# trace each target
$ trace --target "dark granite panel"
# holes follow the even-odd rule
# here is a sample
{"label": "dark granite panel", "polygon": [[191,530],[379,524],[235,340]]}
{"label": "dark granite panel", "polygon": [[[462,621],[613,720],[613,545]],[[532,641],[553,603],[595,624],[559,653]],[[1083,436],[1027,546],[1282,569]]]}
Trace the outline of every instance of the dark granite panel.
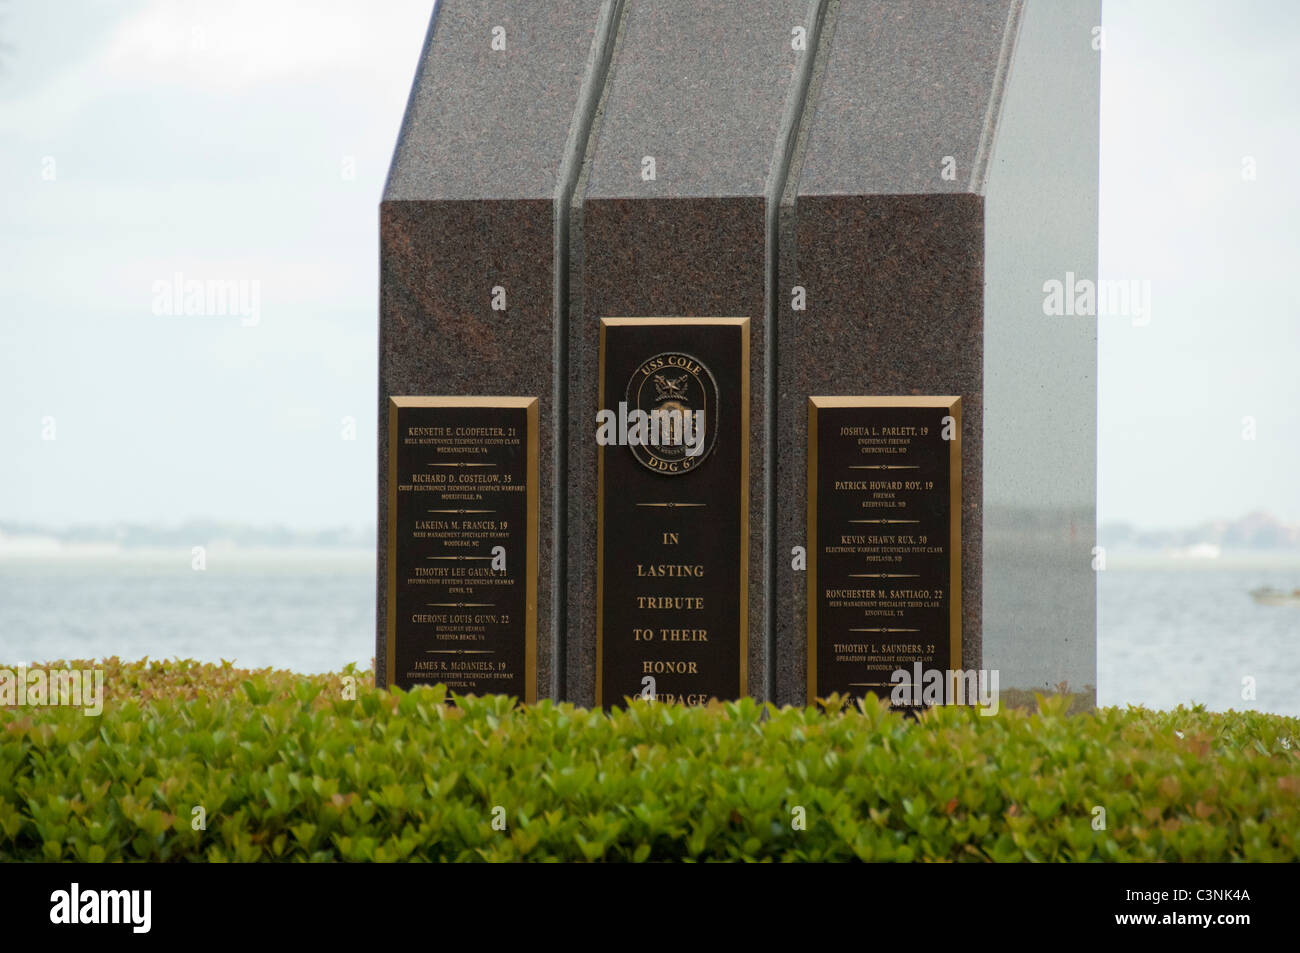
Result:
{"label": "dark granite panel", "polygon": [[[806,545],[806,482],[807,404],[809,395],[959,395],[963,406],[962,575],[962,647],[964,668],[980,666],[982,455],[983,200],[977,195],[800,196],[796,207],[783,210],[780,286],[786,297],[779,314],[776,546],[778,555],[774,589],[776,616],[775,700],[781,705],[804,702],[806,671],[806,573],[792,568],[791,548]],[[788,305],[790,287],[797,285],[807,290],[807,311],[792,311]]]}
{"label": "dark granite panel", "polygon": [[585,706],[594,703],[595,676],[596,414],[598,407],[597,379],[600,317],[626,316],[751,316],[750,529],[749,685],[752,696],[763,697],[767,659],[762,585],[766,576],[763,509],[768,496],[760,449],[766,437],[761,360],[755,358],[765,344],[762,317],[765,313],[765,199],[759,196],[741,199],[588,200],[583,210],[582,227],[574,232],[580,246],[574,254],[574,300],[582,302],[582,311],[570,324],[570,408],[568,536],[569,586],[567,698]]}
{"label": "dark granite panel", "polygon": [[[963,402],[963,665],[978,668],[981,660],[983,419],[984,207],[981,197],[1020,20],[1021,0],[832,1],[781,209],[777,289],[777,447],[775,617],[777,702],[802,703],[805,695],[806,577],[791,565],[791,547],[806,545],[806,409],[808,395],[960,394]],[[807,290],[806,311],[792,310],[791,293],[797,285]],[[955,161],[953,177],[943,176],[947,156]]]}
{"label": "dark granite panel", "polygon": [[[592,43],[609,0],[441,0],[437,6],[408,104],[385,192],[385,200],[528,198],[551,197],[556,190],[579,91],[592,59]],[[504,29],[505,50],[492,50],[493,29]]]}
{"label": "dark granite panel", "polygon": [[[377,678],[384,670],[387,557],[386,493],[388,474],[387,399],[393,395],[498,395],[539,397],[539,462],[540,484],[538,623],[538,696],[553,694],[555,647],[551,623],[554,611],[553,588],[548,582],[554,557],[556,531],[550,505],[555,481],[554,397],[552,274],[550,264],[554,246],[554,203],[548,199],[527,201],[387,202],[381,207],[380,389],[377,645]],[[508,309],[502,313],[491,309],[492,287],[506,288]]]}
{"label": "dark granite panel", "polygon": [[[829,55],[809,135],[799,186],[799,193],[848,195],[980,191],[989,143],[996,121],[997,103],[1016,29],[1019,0],[846,0],[838,5],[834,31],[823,42],[829,43]],[[941,176],[943,157],[955,159],[955,178],[949,181]]]}
{"label": "dark granite panel", "polygon": [[[607,61],[610,34],[619,6],[614,0],[441,0],[435,12],[393,160],[380,218],[381,291],[379,316],[377,678],[385,671],[387,425],[387,401],[391,395],[505,395],[539,397],[540,486],[538,620],[538,697],[554,696],[558,691],[562,564],[555,551],[563,515],[563,447],[564,441],[567,217],[556,212],[568,206]],[[505,290],[507,309],[491,309],[494,287]],[[505,50],[492,49],[495,27],[504,29]]]}

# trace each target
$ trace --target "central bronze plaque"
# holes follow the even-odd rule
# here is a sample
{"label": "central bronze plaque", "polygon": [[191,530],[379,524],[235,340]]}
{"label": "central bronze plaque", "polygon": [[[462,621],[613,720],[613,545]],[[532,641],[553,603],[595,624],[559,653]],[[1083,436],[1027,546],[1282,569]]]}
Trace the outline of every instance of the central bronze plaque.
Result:
{"label": "central bronze plaque", "polygon": [[918,686],[928,672],[961,669],[961,401],[956,396],[816,397],[809,398],[808,461],[808,702],[833,694],[890,696],[899,670]]}
{"label": "central bronze plaque", "polygon": [[702,704],[711,698],[734,699],[747,693],[749,417],[749,318],[605,318],[601,324],[598,450],[596,704],[603,706],[629,696],[653,696],[660,701]]}

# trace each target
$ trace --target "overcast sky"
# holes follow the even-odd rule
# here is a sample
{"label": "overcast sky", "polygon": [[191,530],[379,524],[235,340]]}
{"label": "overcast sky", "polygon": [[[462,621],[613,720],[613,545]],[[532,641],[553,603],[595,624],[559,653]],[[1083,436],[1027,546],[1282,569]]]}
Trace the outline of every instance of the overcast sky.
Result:
{"label": "overcast sky", "polygon": [[[431,8],[429,0],[294,3],[283,0],[87,2],[0,1],[0,224],[0,519],[50,523],[216,519],[302,528],[374,523],[378,200]],[[1099,519],[1166,527],[1263,509],[1300,521],[1300,295],[1295,282],[1300,246],[1294,155],[1300,154],[1300,4],[1117,0],[1106,3],[1102,114],[1101,275],[1151,280],[1153,319],[1145,328],[1103,318],[1100,350]],[[251,317],[158,314],[156,282],[182,277],[257,282],[256,324]],[[1242,440],[1242,417],[1255,417],[1256,440]],[[1255,180],[1241,176],[1245,156],[1255,159]]]}

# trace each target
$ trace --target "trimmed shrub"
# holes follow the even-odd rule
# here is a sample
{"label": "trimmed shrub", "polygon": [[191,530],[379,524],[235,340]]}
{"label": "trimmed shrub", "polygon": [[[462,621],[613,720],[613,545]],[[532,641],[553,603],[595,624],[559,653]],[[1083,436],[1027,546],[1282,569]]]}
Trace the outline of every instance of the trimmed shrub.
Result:
{"label": "trimmed shrub", "polygon": [[1068,699],[1040,699],[1037,712],[1007,710],[988,718],[969,709],[941,708],[909,720],[871,699],[844,712],[763,706],[747,701],[688,708],[638,701],[608,713],[548,702],[523,707],[506,697],[458,698],[450,705],[443,687],[378,692],[366,671],[313,676],[175,661],[129,663],[108,659],[103,715],[66,707],[0,708],[0,860],[161,861],[350,860],[451,860],[1090,861],[1294,861],[1300,827],[1300,720],[1251,712],[1106,708],[1067,717]]}

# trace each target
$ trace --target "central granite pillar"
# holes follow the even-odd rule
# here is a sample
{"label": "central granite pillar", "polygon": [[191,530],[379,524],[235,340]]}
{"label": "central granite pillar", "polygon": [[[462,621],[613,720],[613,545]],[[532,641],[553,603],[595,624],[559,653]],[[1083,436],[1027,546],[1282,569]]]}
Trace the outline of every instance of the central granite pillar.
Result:
{"label": "central granite pillar", "polygon": [[[742,569],[747,585],[747,692],[756,699],[770,698],[770,624],[772,431],[769,262],[774,254],[774,216],[784,178],[787,146],[798,117],[822,7],[816,0],[763,0],[741,4],[701,4],[693,0],[630,0],[625,5],[605,89],[571,210],[569,366],[569,432],[567,697],[582,705],[595,702],[597,583],[597,445],[594,441],[601,318],[615,317],[734,317],[749,318],[748,474],[748,557]],[[733,631],[710,633],[716,639],[739,639]],[[604,634],[605,638],[631,639],[629,631]],[[601,701],[618,702],[617,690],[610,690]],[[729,598],[707,586],[708,598]],[[736,401],[740,395],[723,393],[719,400]]]}

